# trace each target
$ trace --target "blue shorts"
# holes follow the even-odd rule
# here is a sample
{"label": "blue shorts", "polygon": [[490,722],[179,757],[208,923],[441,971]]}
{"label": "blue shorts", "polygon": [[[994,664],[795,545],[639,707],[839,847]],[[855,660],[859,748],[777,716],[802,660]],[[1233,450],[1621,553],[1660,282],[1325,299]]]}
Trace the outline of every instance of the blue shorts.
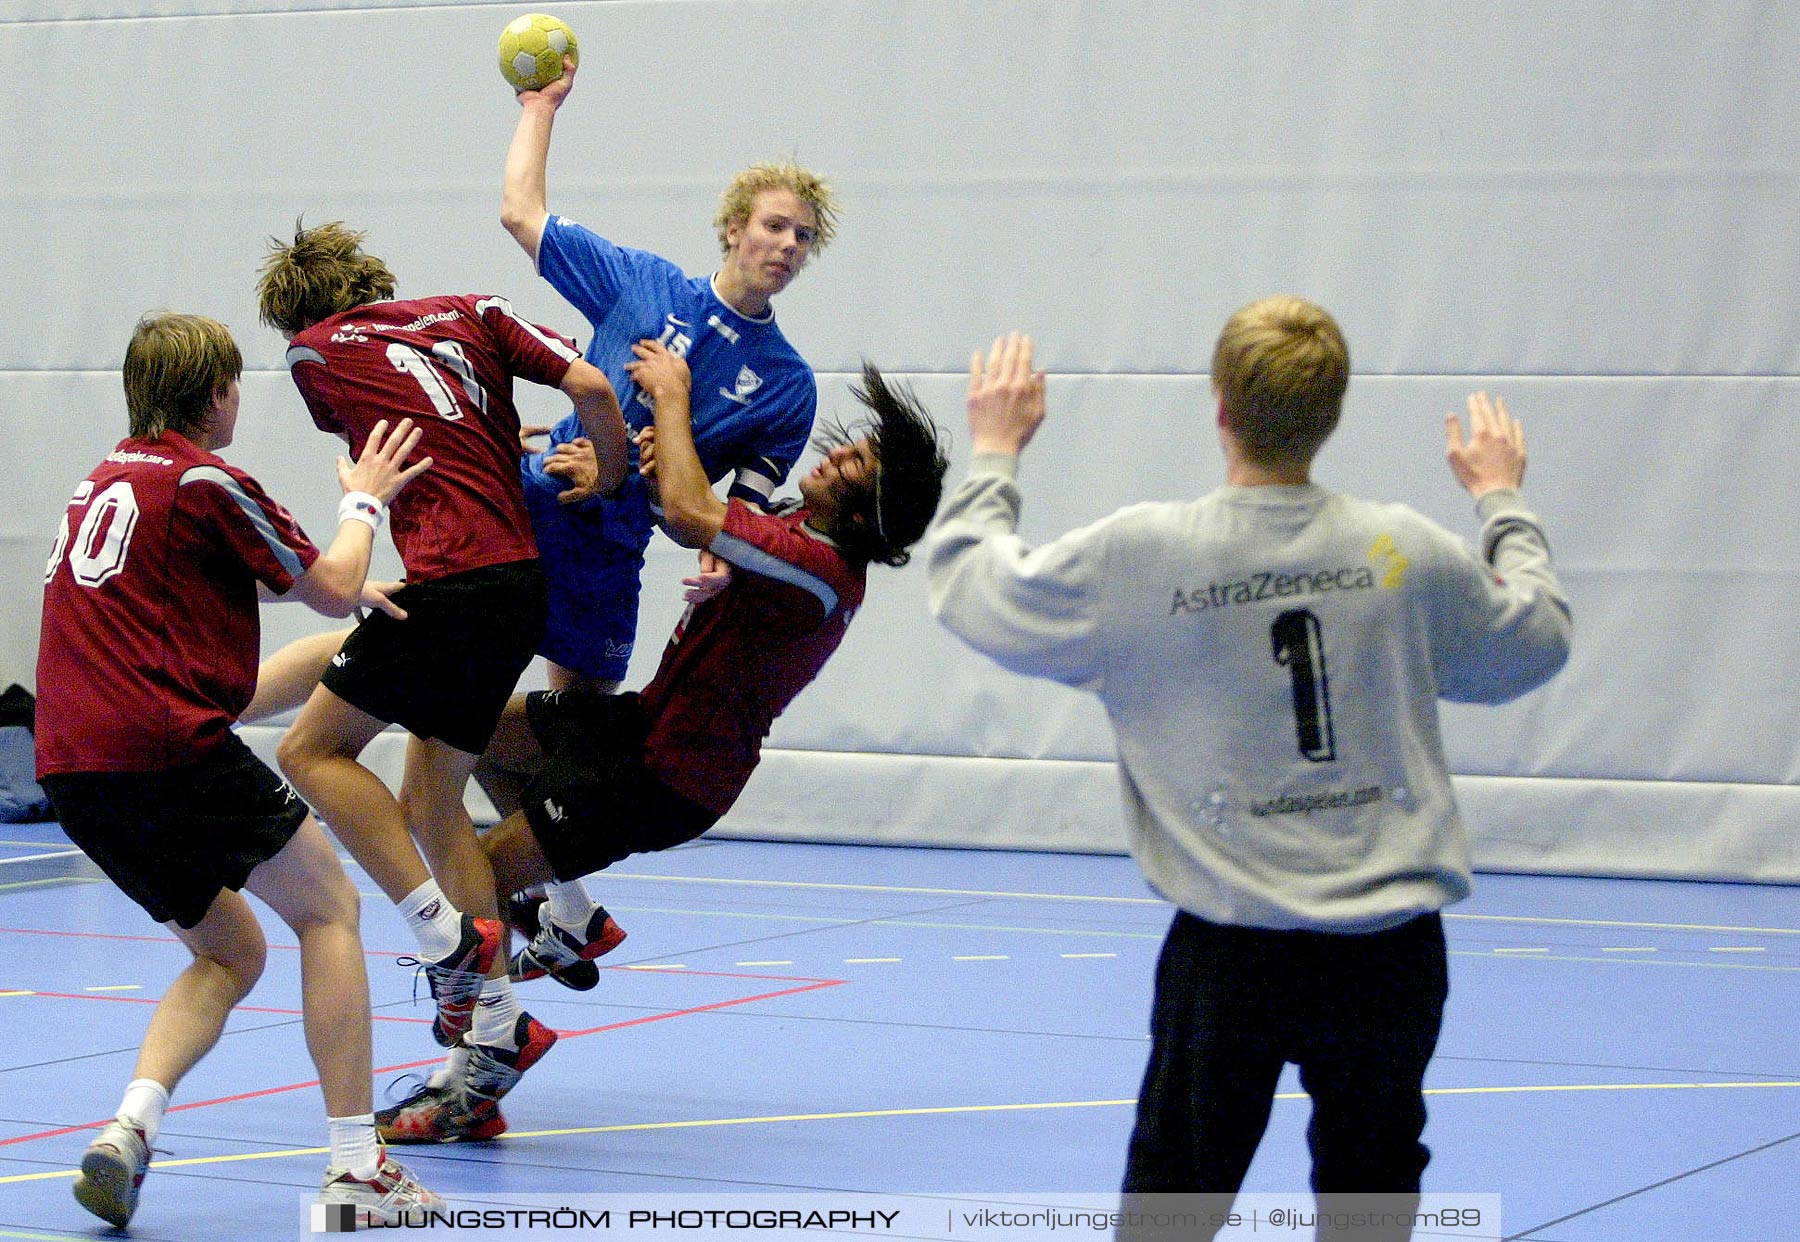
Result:
{"label": "blue shorts", "polygon": [[584,676],[615,682],[624,679],[633,649],[644,553],[652,527],[642,480],[630,475],[616,497],[568,507],[558,503],[562,482],[541,472],[541,457],[526,457],[522,469],[526,502],[549,587],[548,621],[539,653],[554,663]]}

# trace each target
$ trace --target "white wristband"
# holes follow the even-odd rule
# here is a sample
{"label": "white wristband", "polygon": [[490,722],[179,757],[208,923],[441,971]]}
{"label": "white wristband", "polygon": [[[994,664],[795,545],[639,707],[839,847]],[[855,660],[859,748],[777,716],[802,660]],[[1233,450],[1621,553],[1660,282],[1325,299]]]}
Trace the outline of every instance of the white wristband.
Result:
{"label": "white wristband", "polygon": [[385,506],[374,496],[366,492],[352,491],[343,496],[338,509],[338,519],[340,524],[350,519],[365,523],[374,531],[379,532],[385,516]]}

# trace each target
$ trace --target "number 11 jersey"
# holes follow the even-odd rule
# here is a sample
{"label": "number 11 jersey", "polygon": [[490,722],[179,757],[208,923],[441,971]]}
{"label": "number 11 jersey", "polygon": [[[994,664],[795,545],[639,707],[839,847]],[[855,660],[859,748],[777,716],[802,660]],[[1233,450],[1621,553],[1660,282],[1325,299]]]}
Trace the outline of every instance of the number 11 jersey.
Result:
{"label": "number 11 jersey", "polygon": [[412,460],[429,455],[435,464],[397,496],[390,509],[392,535],[410,582],[432,580],[487,566],[535,559],[538,554],[523,496],[520,474],[519,418],[511,393],[515,377],[557,388],[578,355],[571,341],[518,317],[504,297],[451,295],[401,301],[372,302],[314,324],[293,338],[286,357],[293,379],[321,430],[348,435],[353,457],[360,457],[374,423],[412,417],[425,432]]}

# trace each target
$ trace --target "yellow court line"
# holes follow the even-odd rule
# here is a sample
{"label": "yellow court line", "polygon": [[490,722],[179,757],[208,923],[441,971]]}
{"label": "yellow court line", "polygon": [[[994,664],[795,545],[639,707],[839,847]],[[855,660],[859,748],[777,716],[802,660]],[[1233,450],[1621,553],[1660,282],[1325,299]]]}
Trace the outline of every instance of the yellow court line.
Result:
{"label": "yellow court line", "polygon": [[[158,1169],[306,1156],[330,1155],[330,1147],[307,1148],[152,1161],[148,1167]],[[79,1168],[5,1176],[0,1176],[0,1184],[6,1184],[63,1178],[73,1178],[79,1174]]]}
{"label": "yellow court line", "polygon": [[[504,1140],[678,1129],[861,1119],[1136,1106],[1136,1099],[1122,1099],[929,1107],[635,1123],[519,1132],[501,1135]],[[1743,1081],[1731,1082],[1600,1084],[1559,1084],[1440,1088],[1425,1089],[1426,1096],[1498,1094],[1546,1094],[1588,1092],[1716,1090],[1800,1088],[1800,1081]],[[149,1166],[156,1169],[329,1154],[329,1147],[307,1148],[155,1161]],[[77,1169],[0,1176],[0,1184],[76,1177]],[[1276,1100],[1299,1100],[1308,1098],[1304,1092],[1277,1093]]]}
{"label": "yellow court line", "polygon": [[0,998],[8,997],[29,996],[36,995],[36,992],[29,990],[6,990],[0,992]]}
{"label": "yellow court line", "polygon": [[82,990],[89,992],[107,992],[127,990],[142,990],[142,985],[132,984],[134,985],[99,985],[86,987]]}

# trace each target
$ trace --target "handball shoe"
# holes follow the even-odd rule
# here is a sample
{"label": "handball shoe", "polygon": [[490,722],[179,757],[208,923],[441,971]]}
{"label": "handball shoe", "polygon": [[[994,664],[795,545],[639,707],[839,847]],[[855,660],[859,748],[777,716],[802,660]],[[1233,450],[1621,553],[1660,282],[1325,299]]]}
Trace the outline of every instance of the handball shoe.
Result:
{"label": "handball shoe", "polygon": [[86,1150],[81,1163],[81,1174],[72,1187],[74,1196],[85,1209],[116,1227],[124,1229],[135,1210],[148,1165],[149,1153],[142,1131],[116,1120],[107,1124]]}
{"label": "handball shoe", "polygon": [[[504,926],[496,920],[477,918],[464,912],[462,916],[461,941],[457,949],[437,962],[422,965],[438,1010],[432,1029],[433,1037],[441,1047],[453,1047],[469,1029],[482,985],[503,943]],[[401,959],[402,964],[418,964],[415,959]]]}
{"label": "handball shoe", "polygon": [[346,1168],[326,1169],[319,1202],[329,1205],[348,1204],[354,1206],[357,1228],[369,1228],[427,1224],[429,1212],[446,1210],[449,1205],[442,1197],[426,1188],[404,1167],[383,1152],[375,1175],[366,1181],[355,1178]]}
{"label": "handball shoe", "polygon": [[469,1043],[470,1057],[460,1088],[473,1108],[484,1102],[497,1111],[498,1102],[515,1086],[522,1074],[538,1061],[557,1041],[557,1034],[526,1013],[521,1013],[515,1028],[516,1050],[474,1043]]}
{"label": "handball shoe", "polygon": [[506,1133],[507,1123],[494,1100],[477,1099],[468,1095],[460,1082],[438,1087],[425,1086],[397,1105],[376,1112],[377,1133],[384,1142],[401,1145],[489,1140]]}
{"label": "handball shoe", "polygon": [[590,990],[598,983],[598,969],[593,960],[615,949],[628,936],[603,907],[597,906],[582,929],[566,929],[544,910],[537,910],[539,926],[531,941],[512,956],[508,969],[510,977],[517,982],[529,981],[548,975],[565,986],[578,991]]}

